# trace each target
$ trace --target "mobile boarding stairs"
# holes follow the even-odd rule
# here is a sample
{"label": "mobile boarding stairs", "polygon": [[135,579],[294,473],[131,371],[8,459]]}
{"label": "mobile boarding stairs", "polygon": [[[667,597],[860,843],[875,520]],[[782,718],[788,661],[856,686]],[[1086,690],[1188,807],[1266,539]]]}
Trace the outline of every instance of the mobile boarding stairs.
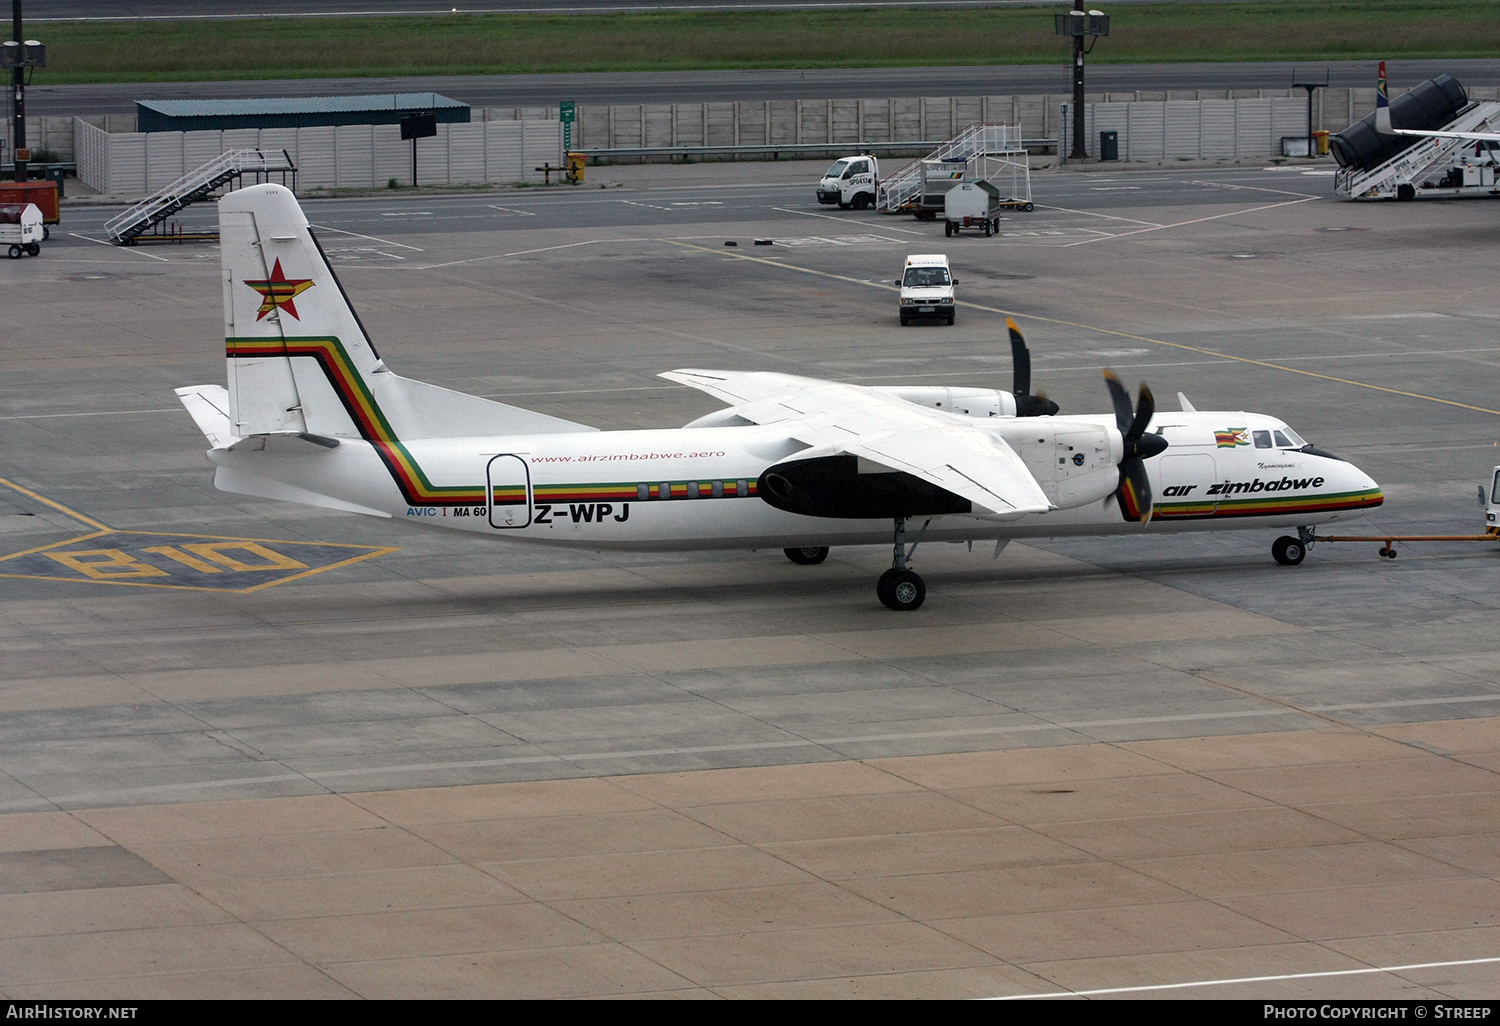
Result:
{"label": "mobile boarding stairs", "polygon": [[[971,177],[994,184],[1002,195],[1001,204],[1028,209],[1031,201],[1028,157],[1018,125],[975,123],[944,143],[926,157],[910,163],[878,185],[876,207],[880,213],[915,212],[922,202],[924,187],[923,167],[938,162],[964,166],[966,172],[972,169]],[[1010,180],[1008,186],[1003,181],[1008,174]]]}
{"label": "mobile boarding stairs", "polygon": [[[1420,196],[1457,196],[1500,195],[1500,184],[1496,180],[1498,152],[1489,144],[1472,140],[1426,137],[1368,172],[1352,166],[1341,168],[1336,172],[1334,188],[1338,196],[1351,199],[1388,199],[1409,200]],[[1481,100],[1471,103],[1439,130],[1449,132],[1500,132],[1500,101]]]}
{"label": "mobile boarding stairs", "polygon": [[295,177],[297,169],[286,150],[267,153],[252,148],[225,152],[128,209],[105,224],[106,233],[119,245],[134,245],[138,241],[200,239],[218,238],[217,231],[186,233],[168,230],[163,224],[168,218],[192,203],[215,197],[217,192],[229,185],[239,189],[246,174],[254,176],[253,185],[269,180],[269,175],[279,173],[283,185],[289,172],[292,176],[292,187],[295,192]]}

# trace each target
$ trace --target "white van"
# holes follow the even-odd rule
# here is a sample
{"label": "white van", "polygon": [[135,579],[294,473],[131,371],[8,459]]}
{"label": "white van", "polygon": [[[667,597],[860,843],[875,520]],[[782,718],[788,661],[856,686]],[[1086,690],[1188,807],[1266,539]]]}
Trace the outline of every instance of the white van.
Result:
{"label": "white van", "polygon": [[950,326],[955,322],[954,286],[958,283],[952,278],[946,254],[909,255],[906,260],[903,278],[894,283],[900,287],[899,312],[901,325],[909,325],[914,318],[926,317],[945,319]]}

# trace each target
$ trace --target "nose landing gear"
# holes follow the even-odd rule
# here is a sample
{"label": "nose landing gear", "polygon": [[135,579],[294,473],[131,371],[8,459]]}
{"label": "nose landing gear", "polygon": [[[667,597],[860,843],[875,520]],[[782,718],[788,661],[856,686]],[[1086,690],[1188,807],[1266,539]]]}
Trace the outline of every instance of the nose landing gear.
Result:
{"label": "nose landing gear", "polygon": [[889,608],[896,611],[910,611],[919,608],[925,599],[925,583],[919,575],[909,568],[908,562],[916,549],[931,522],[929,517],[908,547],[905,540],[906,518],[894,518],[893,566],[878,579],[876,591],[880,601]]}

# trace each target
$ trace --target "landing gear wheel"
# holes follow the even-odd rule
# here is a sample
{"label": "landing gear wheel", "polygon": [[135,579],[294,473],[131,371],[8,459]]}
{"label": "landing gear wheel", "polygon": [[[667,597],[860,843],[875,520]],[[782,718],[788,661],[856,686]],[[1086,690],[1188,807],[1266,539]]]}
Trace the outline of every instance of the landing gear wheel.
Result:
{"label": "landing gear wheel", "polygon": [[829,547],[800,547],[796,548],[784,548],[784,554],[794,563],[800,565],[816,565],[822,563],[827,557],[829,553]]}
{"label": "landing gear wheel", "polygon": [[1388,546],[1380,548],[1379,555],[1388,558],[1392,559],[1396,558],[1397,553],[1393,546]]}
{"label": "landing gear wheel", "polygon": [[949,221],[945,221],[945,236],[950,238],[953,234],[953,222]]}
{"label": "landing gear wheel", "polygon": [[883,604],[894,611],[910,611],[919,608],[925,599],[925,584],[919,575],[908,569],[898,569],[892,568],[882,575],[877,584],[877,595]]}
{"label": "landing gear wheel", "polygon": [[1280,565],[1293,566],[1298,565],[1303,561],[1306,551],[1304,544],[1299,538],[1288,536],[1279,537],[1273,544],[1272,552],[1274,558]]}
{"label": "landing gear wheel", "polygon": [[26,246],[26,253],[30,256],[35,257],[40,254],[41,248],[38,243],[31,243]]}
{"label": "landing gear wheel", "polygon": [[20,245],[13,244],[9,246],[8,253],[9,258],[14,259],[19,259],[22,254],[22,249]]}

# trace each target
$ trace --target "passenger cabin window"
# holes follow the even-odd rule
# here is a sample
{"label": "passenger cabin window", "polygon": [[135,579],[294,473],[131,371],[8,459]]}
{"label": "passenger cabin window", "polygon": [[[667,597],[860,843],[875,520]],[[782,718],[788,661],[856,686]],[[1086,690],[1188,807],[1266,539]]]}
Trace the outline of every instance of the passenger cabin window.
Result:
{"label": "passenger cabin window", "polygon": [[1256,430],[1252,432],[1255,448],[1260,449],[1268,449],[1273,447],[1271,432],[1266,430]]}

